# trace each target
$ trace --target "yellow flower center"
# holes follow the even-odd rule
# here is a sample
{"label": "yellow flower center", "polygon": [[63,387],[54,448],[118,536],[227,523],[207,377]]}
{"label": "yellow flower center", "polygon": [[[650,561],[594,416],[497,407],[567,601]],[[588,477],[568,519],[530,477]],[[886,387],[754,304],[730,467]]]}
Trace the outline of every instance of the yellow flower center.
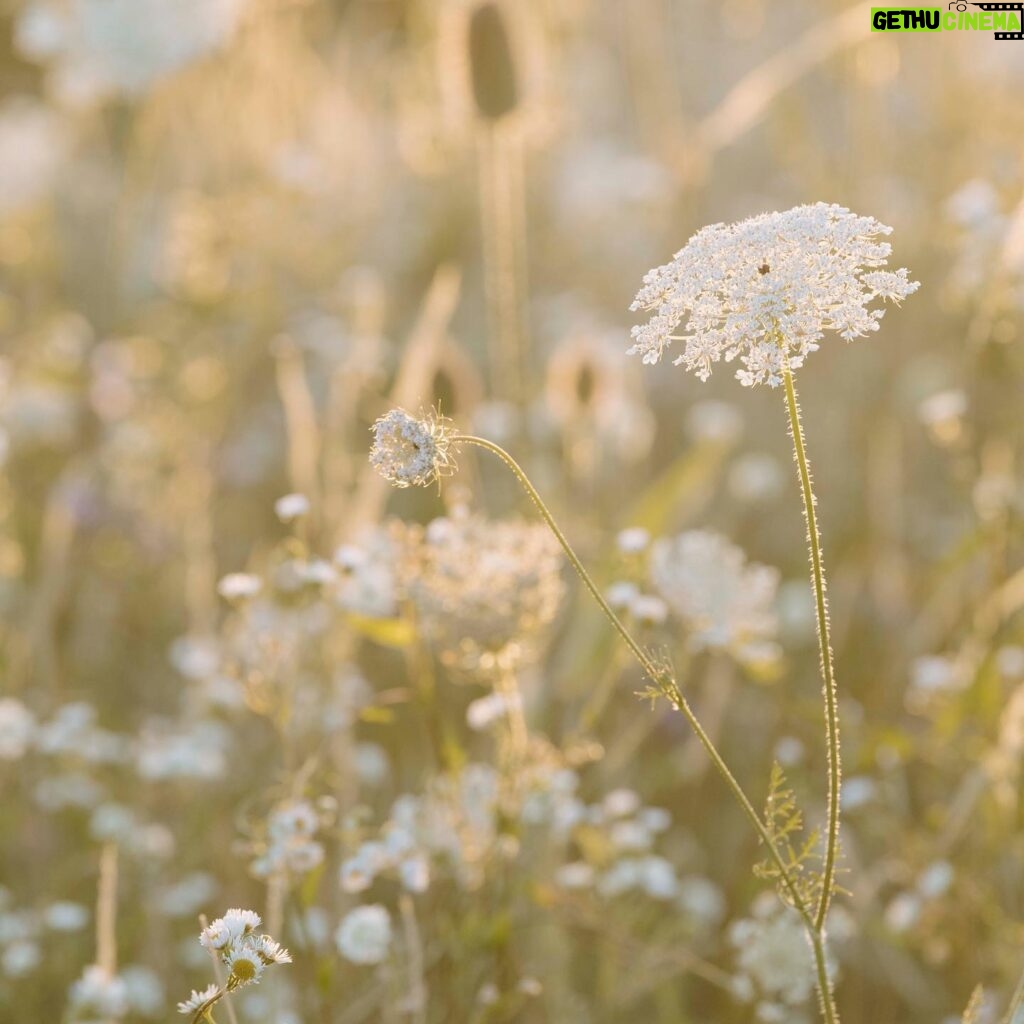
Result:
{"label": "yellow flower center", "polygon": [[256,973],[256,968],[254,964],[247,959],[238,959],[232,966],[232,974],[240,981],[244,982],[252,980]]}

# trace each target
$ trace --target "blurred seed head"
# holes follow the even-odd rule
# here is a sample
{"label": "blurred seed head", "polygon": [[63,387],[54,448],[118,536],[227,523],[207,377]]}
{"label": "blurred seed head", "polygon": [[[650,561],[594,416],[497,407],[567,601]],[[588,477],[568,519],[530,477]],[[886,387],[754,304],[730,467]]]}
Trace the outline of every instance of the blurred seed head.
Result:
{"label": "blurred seed head", "polygon": [[519,136],[537,132],[547,112],[541,98],[544,92],[545,41],[543,25],[529,5],[501,0],[444,0],[440,7],[439,24],[438,65],[446,114],[453,130],[468,124],[515,132]]}
{"label": "blurred seed head", "polygon": [[452,449],[452,431],[443,418],[432,414],[417,419],[401,409],[393,409],[376,421],[371,429],[374,437],[369,459],[384,478],[401,488],[412,486],[426,486],[454,472],[455,464]]}

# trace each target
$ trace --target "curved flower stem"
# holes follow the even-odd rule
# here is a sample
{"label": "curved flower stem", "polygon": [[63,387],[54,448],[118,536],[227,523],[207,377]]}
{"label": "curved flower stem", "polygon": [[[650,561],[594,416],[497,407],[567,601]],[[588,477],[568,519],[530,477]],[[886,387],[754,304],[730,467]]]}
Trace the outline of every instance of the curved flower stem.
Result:
{"label": "curved flower stem", "polygon": [[[662,690],[670,701],[685,717],[713,763],[753,826],[779,871],[782,882],[809,932],[812,943],[821,941],[821,929],[815,927],[811,909],[803,898],[785,861],[777,849],[760,817],[683,695],[676,681],[666,669],[659,666],[634,638],[609,605],[578,557],[547,507],[521,467],[502,447],[486,439],[470,435],[457,434],[452,437],[452,442],[471,444],[484,449],[500,458],[516,477],[536,507],[541,516],[556,538],[579,577],[645,672]],[[823,960],[817,976],[827,985],[822,994],[823,1003],[831,1004]],[[825,1019],[831,1024],[837,1019],[831,1012]]]}
{"label": "curved flower stem", "polygon": [[841,774],[838,700],[831,646],[826,584],[820,538],[816,517],[816,505],[793,374],[788,367],[783,371],[791,434],[799,474],[808,537],[812,586],[815,598],[826,723],[828,754],[828,785],[826,846],[822,874],[822,886],[814,918],[815,929],[819,932],[823,930],[835,885],[840,827],[840,780]]}

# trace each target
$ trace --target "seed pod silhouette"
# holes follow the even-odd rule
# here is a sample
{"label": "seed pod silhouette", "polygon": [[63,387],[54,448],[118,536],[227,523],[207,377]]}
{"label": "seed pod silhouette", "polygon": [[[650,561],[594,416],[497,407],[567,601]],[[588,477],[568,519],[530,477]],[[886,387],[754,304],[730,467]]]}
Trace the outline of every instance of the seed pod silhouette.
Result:
{"label": "seed pod silhouette", "polygon": [[504,15],[497,3],[487,2],[476,7],[470,18],[468,38],[470,73],[473,96],[479,116],[487,120],[496,121],[512,113],[519,104],[519,88],[512,43]]}

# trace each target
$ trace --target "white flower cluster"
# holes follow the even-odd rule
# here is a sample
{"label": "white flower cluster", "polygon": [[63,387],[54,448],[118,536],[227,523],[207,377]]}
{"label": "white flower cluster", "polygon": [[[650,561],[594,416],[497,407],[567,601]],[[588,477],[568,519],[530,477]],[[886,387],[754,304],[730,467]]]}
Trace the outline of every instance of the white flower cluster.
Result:
{"label": "white flower cluster", "polygon": [[742,998],[756,1003],[755,1019],[768,1024],[792,1024],[803,1019],[798,1011],[809,1002],[815,990],[814,968],[803,925],[795,911],[782,904],[770,893],[764,893],[754,903],[750,917],[733,922],[729,929],[729,938],[736,951],[737,974],[735,980],[736,993]]}
{"label": "white flower cluster", "polygon": [[0,176],[0,208],[5,214],[32,205],[49,197],[65,163],[69,146],[67,130],[59,115],[41,104],[19,96],[0,104],[0,150],[9,155],[4,161]]}
{"label": "white flower cluster", "polygon": [[223,988],[212,985],[201,991],[193,991],[189,999],[178,1004],[179,1013],[193,1015],[193,1020],[201,1019],[203,1013],[226,993],[252,983],[258,983],[267,965],[293,962],[290,953],[270,936],[265,934],[256,934],[255,930],[261,923],[261,917],[253,911],[235,908],[228,910],[222,918],[217,918],[200,933],[200,944],[222,961],[228,969],[228,980]]}
{"label": "white flower cluster", "polygon": [[399,487],[424,486],[454,471],[455,466],[451,448],[450,429],[440,417],[416,418],[405,411],[396,408],[379,418],[371,428],[374,438],[370,454],[370,463],[388,480]]}
{"label": "white flower cluster", "polygon": [[388,819],[375,835],[365,840],[341,866],[340,887],[347,893],[366,892],[380,876],[394,876],[406,891],[418,893],[428,890],[435,868],[467,890],[476,890],[484,883],[487,865],[492,859],[514,857],[518,847],[506,827],[513,821],[528,826],[546,826],[555,836],[563,839],[584,814],[584,806],[574,794],[578,783],[575,772],[564,768],[537,743],[530,766],[524,768],[513,793],[502,785],[502,776],[492,765],[471,762],[460,770],[433,778],[422,794],[403,794],[394,802]]}
{"label": "white flower cluster", "polygon": [[135,95],[205,53],[227,42],[239,23],[247,0],[177,0],[173,4],[158,0],[80,0],[72,5],[46,0],[34,0],[22,9],[16,24],[15,43],[24,57],[53,66],[53,85],[64,100],[87,102],[117,93]]}
{"label": "white flower cluster", "polygon": [[642,806],[639,796],[632,790],[620,788],[607,794],[599,804],[588,806],[581,803],[576,807],[575,825],[593,832],[598,829],[605,834],[607,850],[613,855],[603,871],[586,861],[575,861],[564,864],[556,873],[556,882],[565,889],[595,888],[603,896],[612,897],[631,891],[642,891],[655,898],[666,899],[676,895],[679,887],[675,869],[668,860],[651,852],[656,836],[667,830],[671,823],[671,816],[662,808]]}
{"label": "white flower cluster", "polygon": [[395,593],[395,547],[386,529],[374,529],[361,536],[357,543],[342,544],[334,553],[333,562],[338,571],[338,581],[333,590],[333,597],[338,606],[348,611],[371,618],[386,618],[396,615],[397,605]]}
{"label": "white flower cluster", "polygon": [[136,770],[143,780],[160,781],[175,779],[200,779],[209,780],[221,778],[227,770],[230,742],[230,735],[224,727],[216,721],[201,719],[179,723],[170,720],[153,719],[141,730],[136,751]]}
{"label": "white flower cluster", "polygon": [[34,715],[23,703],[15,698],[10,697],[0,699],[0,760],[14,761],[19,760],[28,752],[36,732],[36,723]]}
{"label": "white flower cluster", "polygon": [[386,908],[378,904],[359,906],[349,912],[342,920],[335,934],[335,941],[340,954],[351,962],[362,965],[371,965],[384,962],[390,949],[392,937],[392,928],[390,916]]}
{"label": "white flower cluster", "polygon": [[165,999],[163,988],[154,972],[148,968],[136,965],[127,966],[119,972],[112,972],[97,963],[85,968],[80,978],[71,985],[68,996],[69,1019],[77,1024],[99,1024],[135,1016],[160,1017]]}
{"label": "white flower cluster", "polygon": [[286,873],[305,874],[321,864],[324,858],[324,846],[313,838],[320,827],[319,817],[312,804],[304,800],[290,800],[273,809],[268,819],[266,847],[250,866],[257,877],[264,878]]}
{"label": "white flower cluster", "polygon": [[[133,764],[139,777],[148,781],[178,778],[215,778],[222,775],[226,766],[227,732],[215,722],[202,720],[179,724],[167,719],[151,720],[135,738],[98,727],[96,709],[84,702],[71,702],[60,706],[49,720],[39,723],[30,709],[15,698],[5,698],[0,701],[0,760],[18,760],[31,751],[61,762],[83,762],[90,765]],[[98,785],[80,775],[77,792],[59,793],[60,786],[43,785],[39,791],[39,802],[51,810],[68,805],[87,805],[95,803],[101,795]],[[51,777],[46,783],[55,783],[55,777]]]}
{"label": "white flower cluster", "polygon": [[[666,347],[678,340],[686,344],[676,361],[706,381],[714,363],[739,358],[743,366],[735,375],[745,386],[782,384],[784,370],[799,368],[827,331],[833,331],[848,341],[878,329],[884,310],[868,308],[877,299],[898,302],[916,290],[919,283],[908,280],[908,270],[884,271],[892,247],[877,237],[893,230],[870,217],[857,216],[841,206],[818,203],[779,213],[766,213],[731,225],[715,224],[699,230],[668,264],[650,271],[630,309],[654,312],[649,322],[633,327],[630,354],[640,354],[645,363],[658,363]],[[683,334],[674,333],[683,322]]]}
{"label": "white flower cluster", "polygon": [[413,525],[403,530],[403,557],[400,563],[400,581],[415,607],[419,625],[447,662],[469,670],[488,669],[504,658],[519,657],[555,618],[566,590],[561,574],[563,558],[559,545],[544,525],[518,519],[492,520],[464,512],[432,521],[425,529]]}
{"label": "white flower cluster", "polygon": [[96,725],[97,713],[94,707],[84,702],[72,702],[60,706],[51,719],[38,727],[35,737],[35,748],[42,754],[57,757],[73,757],[92,764],[116,764],[125,762],[130,756],[130,740],[126,737],[106,730]]}
{"label": "white flower cluster", "polygon": [[743,664],[751,665],[768,663],[778,658],[776,601],[780,575],[775,568],[747,562],[744,552],[721,535],[708,531],[689,531],[672,538],[661,538],[651,548],[650,574],[653,584],[688,628],[690,644],[696,650],[725,650]]}
{"label": "white flower cluster", "polygon": [[696,875],[680,875],[672,862],[654,851],[657,839],[671,827],[671,815],[662,808],[643,805],[638,794],[629,789],[621,788],[609,792],[599,803],[587,805],[577,800],[572,814],[562,816],[572,821],[572,830],[589,839],[578,844],[581,849],[596,848],[606,851],[599,864],[583,859],[565,862],[555,872],[554,881],[561,889],[572,891],[592,891],[603,899],[640,895],[677,907],[694,927],[701,928],[717,924],[725,914],[725,898],[715,883]]}
{"label": "white flower cluster", "polygon": [[12,906],[12,895],[8,889],[0,885],[0,977],[12,979],[30,975],[44,963],[44,948],[50,936],[45,933],[67,935],[82,930],[89,921],[89,910],[80,904],[63,900],[53,902],[41,909],[29,908],[16,908]]}
{"label": "white flower cluster", "polygon": [[[574,892],[591,891],[604,900],[627,894],[641,894],[678,907],[697,928],[717,923],[724,914],[724,900],[716,885],[698,876],[680,876],[671,862],[656,852],[657,841],[671,826],[671,816],[664,808],[644,806],[638,794],[626,788],[615,789],[598,802],[589,805],[578,796],[579,778],[575,771],[545,760],[541,749],[519,792],[510,795],[503,787],[500,772],[479,762],[434,779],[423,795],[401,795],[378,835],[363,842],[341,866],[340,887],[349,894],[365,893],[383,876],[395,877],[407,892],[421,893],[430,886],[434,872],[473,892],[485,884],[489,864],[515,861],[524,843],[540,843],[554,854],[553,882],[561,889]],[[385,931],[382,907],[377,909],[336,936],[342,954],[356,962],[379,962],[358,959],[363,935],[379,936]],[[597,861],[564,859],[575,838],[579,849],[603,851]],[[387,944],[366,939],[366,944],[378,950]]]}

